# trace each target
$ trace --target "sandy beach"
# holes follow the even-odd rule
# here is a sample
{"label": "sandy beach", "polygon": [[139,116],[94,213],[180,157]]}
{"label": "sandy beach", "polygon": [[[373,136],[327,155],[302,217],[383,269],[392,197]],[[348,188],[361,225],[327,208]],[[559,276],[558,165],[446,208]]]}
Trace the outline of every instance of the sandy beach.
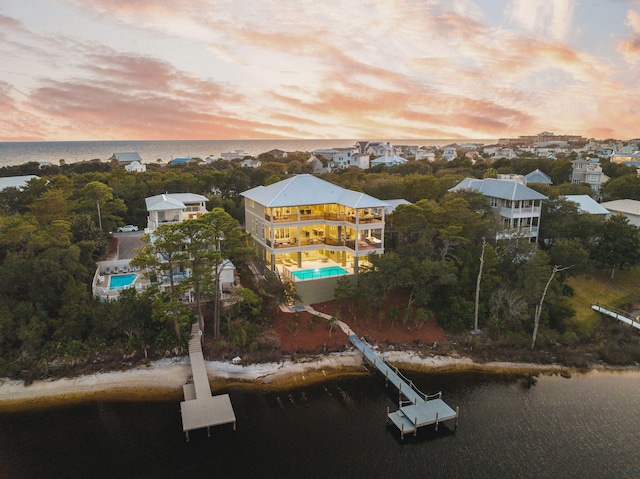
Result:
{"label": "sandy beach", "polygon": [[[123,371],[107,372],[53,380],[38,380],[27,386],[20,380],[0,379],[0,410],[16,410],[37,407],[49,407],[95,399],[110,400],[164,400],[169,399],[182,400],[182,385],[190,380],[191,372],[188,357],[178,357],[151,362],[147,365]],[[245,366],[228,362],[208,361],[206,365],[213,393],[236,388],[290,388],[317,381],[349,375],[369,374],[362,366],[362,356],[356,350],[272,363],[256,364]],[[412,351],[388,351],[382,354],[387,360],[405,369],[424,372],[479,371],[502,373],[518,373],[571,372],[560,366],[510,363],[475,363],[469,358],[438,356],[423,357]]]}

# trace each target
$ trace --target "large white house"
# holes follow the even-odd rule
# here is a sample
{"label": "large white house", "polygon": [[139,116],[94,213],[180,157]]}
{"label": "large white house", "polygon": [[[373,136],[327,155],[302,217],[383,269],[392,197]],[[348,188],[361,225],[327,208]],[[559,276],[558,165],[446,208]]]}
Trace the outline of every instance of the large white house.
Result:
{"label": "large white house", "polygon": [[542,201],[548,198],[519,182],[505,179],[496,179],[488,178],[484,179],[467,178],[448,191],[470,190],[479,192],[489,199],[490,205],[495,212],[502,220],[502,228],[496,233],[496,239],[505,239],[526,238],[531,242],[537,242],[539,227]]}
{"label": "large white house", "polygon": [[148,212],[148,219],[147,232],[151,233],[161,224],[181,222],[186,219],[193,219],[198,217],[207,212],[206,207],[207,198],[201,195],[190,193],[178,193],[168,194],[168,193],[145,198],[145,201]]}
{"label": "large white house", "polygon": [[289,178],[268,186],[260,186],[241,193],[245,200],[245,228],[252,236],[258,251],[258,256],[265,267],[292,282],[305,304],[333,299],[333,294],[337,278],[343,275],[356,276],[360,267],[371,253],[383,254],[384,248],[385,209],[388,203],[362,193],[348,190],[308,174],[303,174]]}

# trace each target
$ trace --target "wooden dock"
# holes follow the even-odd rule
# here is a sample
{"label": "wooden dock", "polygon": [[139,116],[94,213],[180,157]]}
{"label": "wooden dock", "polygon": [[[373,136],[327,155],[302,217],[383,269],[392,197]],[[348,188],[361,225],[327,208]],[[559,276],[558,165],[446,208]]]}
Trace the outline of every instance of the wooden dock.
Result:
{"label": "wooden dock", "polygon": [[608,306],[605,307],[598,304],[592,304],[591,309],[614,318],[627,324],[637,329],[640,329],[640,322],[633,318],[627,316],[628,313],[624,311],[618,310],[612,307]]}
{"label": "wooden dock", "polygon": [[193,383],[185,384],[183,388],[185,400],[180,403],[183,429],[188,442],[189,438],[189,431],[206,427],[209,436],[211,426],[233,423],[235,429],[236,417],[228,394],[212,396],[201,345],[201,332],[197,323],[192,325],[191,338],[189,342],[189,355],[192,371]]}
{"label": "wooden dock", "polygon": [[387,417],[400,431],[402,439],[406,433],[413,432],[415,436],[419,427],[435,424],[436,431],[440,422],[456,419],[455,425],[457,429],[458,409],[454,410],[442,400],[441,392],[431,395],[425,394],[418,390],[413,383],[402,375],[399,370],[388,363],[371,349],[369,345],[354,334],[349,334],[349,340],[357,349],[363,353],[364,358],[372,364],[384,375],[385,379],[396,387],[399,392],[399,410],[392,412],[387,411]]}

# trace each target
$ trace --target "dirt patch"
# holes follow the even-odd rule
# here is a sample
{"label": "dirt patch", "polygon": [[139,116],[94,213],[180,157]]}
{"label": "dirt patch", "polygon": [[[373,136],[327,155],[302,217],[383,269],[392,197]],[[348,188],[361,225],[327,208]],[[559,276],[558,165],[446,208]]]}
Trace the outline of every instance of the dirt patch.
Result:
{"label": "dirt patch", "polygon": [[[385,347],[409,347],[413,348],[427,345],[433,347],[434,343],[439,346],[446,342],[446,337],[434,318],[425,319],[410,315],[404,316],[408,298],[398,294],[388,301],[383,308],[373,311],[367,306],[360,305],[355,301],[341,302],[333,301],[312,305],[318,311],[336,317],[350,326],[352,330],[372,343]],[[328,321],[305,311],[290,313],[280,311],[273,323],[273,328],[280,338],[281,349],[283,354],[313,353],[344,350],[348,343],[346,336],[336,325],[331,332]],[[403,311],[402,318],[392,322],[392,310]]]}

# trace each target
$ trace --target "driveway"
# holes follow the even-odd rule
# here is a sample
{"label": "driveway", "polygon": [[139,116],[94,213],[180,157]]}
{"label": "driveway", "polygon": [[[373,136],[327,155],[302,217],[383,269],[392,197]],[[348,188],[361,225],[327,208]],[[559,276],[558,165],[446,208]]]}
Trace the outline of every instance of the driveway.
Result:
{"label": "driveway", "polygon": [[137,232],[121,233],[114,233],[113,236],[118,240],[118,259],[130,259],[136,256],[134,249],[142,247],[145,244],[140,240],[144,233],[142,230]]}

